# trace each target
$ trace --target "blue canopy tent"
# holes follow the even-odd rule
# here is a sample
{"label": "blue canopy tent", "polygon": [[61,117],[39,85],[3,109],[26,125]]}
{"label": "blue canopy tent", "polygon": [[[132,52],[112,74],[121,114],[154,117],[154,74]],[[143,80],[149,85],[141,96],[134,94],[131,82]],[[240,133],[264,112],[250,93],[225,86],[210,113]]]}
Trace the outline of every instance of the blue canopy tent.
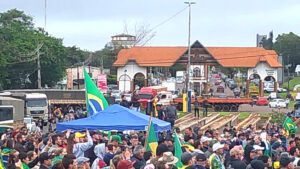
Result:
{"label": "blue canopy tent", "polygon": [[[100,112],[92,116],[82,119],[75,120],[67,122],[58,123],[55,129],[59,132],[69,129],[76,131],[81,131],[86,129],[93,130],[102,130],[106,131],[115,130],[122,131],[127,130],[144,131],[149,124],[149,116],[133,110],[124,107],[117,104],[115,104]],[[160,131],[169,130],[171,129],[171,124],[156,118],[152,118],[152,122],[154,126],[156,132]]]}

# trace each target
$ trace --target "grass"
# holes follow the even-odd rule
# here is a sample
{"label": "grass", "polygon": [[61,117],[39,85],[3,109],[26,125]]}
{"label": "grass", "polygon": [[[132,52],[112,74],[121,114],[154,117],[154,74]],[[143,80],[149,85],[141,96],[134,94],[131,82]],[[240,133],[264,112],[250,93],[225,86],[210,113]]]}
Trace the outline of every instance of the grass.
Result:
{"label": "grass", "polygon": [[239,113],[238,119],[241,120],[243,120],[247,118],[250,114],[250,112],[243,112]]}
{"label": "grass", "polygon": [[[295,85],[300,84],[300,77],[296,77],[290,80],[290,82],[289,87],[291,91],[292,91]],[[288,88],[288,84],[286,81],[283,85],[284,88]]]}
{"label": "grass", "polygon": [[187,113],[188,112],[178,111],[177,110],[178,119],[186,115]]}
{"label": "grass", "polygon": [[272,116],[272,113],[260,113],[259,117],[260,116],[262,118],[266,118]]}

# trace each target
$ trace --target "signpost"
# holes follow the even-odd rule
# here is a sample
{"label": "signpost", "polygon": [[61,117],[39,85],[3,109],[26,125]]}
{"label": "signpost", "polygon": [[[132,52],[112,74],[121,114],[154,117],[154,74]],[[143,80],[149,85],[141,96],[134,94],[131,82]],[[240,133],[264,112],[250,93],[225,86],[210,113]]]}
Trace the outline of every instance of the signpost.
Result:
{"label": "signpost", "polygon": [[97,86],[99,90],[103,93],[107,93],[107,75],[105,74],[98,74]]}

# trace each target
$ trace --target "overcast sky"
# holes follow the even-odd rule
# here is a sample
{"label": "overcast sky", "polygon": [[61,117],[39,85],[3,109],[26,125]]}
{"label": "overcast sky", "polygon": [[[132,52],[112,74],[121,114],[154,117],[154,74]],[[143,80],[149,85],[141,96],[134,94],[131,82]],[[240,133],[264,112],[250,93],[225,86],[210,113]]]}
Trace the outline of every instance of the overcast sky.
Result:
{"label": "overcast sky", "polygon": [[[134,29],[135,25],[149,25],[150,28],[154,27],[175,14],[185,8],[184,1],[180,0],[77,0],[47,0],[47,23],[46,30],[53,36],[62,38],[66,46],[76,46],[88,50],[93,51],[102,49],[106,43],[110,41],[110,37],[124,32],[124,24],[127,23],[129,33],[134,34]],[[256,46],[256,34],[268,34],[272,29],[276,38],[278,34],[293,32],[300,35],[300,0],[203,0],[199,1],[195,0],[196,4],[192,6],[192,22],[191,41],[199,40],[205,46]],[[184,11],[155,29],[156,35],[147,46],[187,46],[188,24],[188,8]],[[34,23],[39,27],[44,27],[44,0],[0,0],[0,12],[4,12],[10,9],[15,8],[23,11],[34,18]]]}

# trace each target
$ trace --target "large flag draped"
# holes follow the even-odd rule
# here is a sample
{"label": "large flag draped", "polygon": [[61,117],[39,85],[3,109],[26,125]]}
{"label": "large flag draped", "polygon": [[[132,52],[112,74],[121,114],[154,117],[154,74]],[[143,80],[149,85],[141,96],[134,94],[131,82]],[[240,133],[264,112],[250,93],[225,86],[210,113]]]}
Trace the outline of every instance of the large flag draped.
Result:
{"label": "large flag draped", "polygon": [[289,135],[292,134],[294,134],[298,132],[298,128],[292,120],[291,118],[287,117],[283,125],[284,128],[288,131]]}
{"label": "large flag draped", "polygon": [[181,148],[181,144],[175,131],[174,136],[175,134],[174,143],[175,157],[179,158],[178,159],[178,162],[174,165],[178,168],[183,167],[183,165],[181,161],[181,156],[183,153]]}
{"label": "large flag draped", "polygon": [[109,105],[107,101],[103,95],[99,90],[84,68],[85,85],[86,89],[86,100],[87,110],[90,115],[92,115],[107,108]]}
{"label": "large flag draped", "polygon": [[148,135],[146,145],[146,151],[150,151],[154,153],[155,155],[156,153],[156,149],[158,145],[158,144],[154,128],[153,124],[150,118],[151,123],[150,121],[150,126],[148,127],[150,127],[148,131]]}

